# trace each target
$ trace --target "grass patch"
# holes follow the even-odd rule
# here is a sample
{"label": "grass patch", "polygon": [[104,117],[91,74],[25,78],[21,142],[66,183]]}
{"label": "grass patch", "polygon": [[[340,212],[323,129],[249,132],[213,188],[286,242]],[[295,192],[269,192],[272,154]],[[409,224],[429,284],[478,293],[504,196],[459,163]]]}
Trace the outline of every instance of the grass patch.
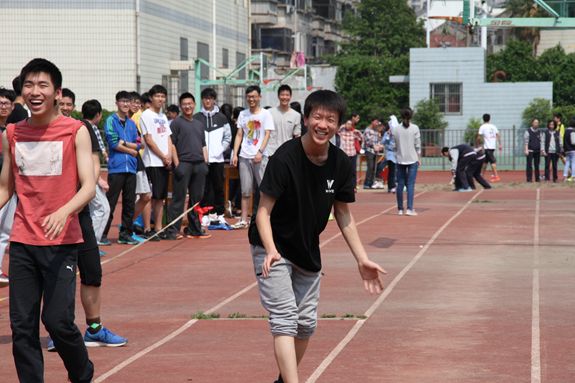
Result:
{"label": "grass patch", "polygon": [[336,318],[336,314],[323,314],[322,313],[321,318]]}
{"label": "grass patch", "polygon": [[356,316],[353,314],[348,313],[348,314],[343,315],[342,318],[353,318]]}
{"label": "grass patch", "polygon": [[472,203],[491,203],[494,201],[486,200],[473,200]]}
{"label": "grass patch", "polygon": [[238,312],[237,313],[229,314],[227,318],[229,319],[233,319],[252,318],[268,318],[268,315],[256,316],[249,316],[245,314],[242,314]]}
{"label": "grass patch", "polygon": [[204,319],[215,319],[220,318],[220,314],[218,313],[209,314],[205,314],[201,311],[199,311],[194,315],[192,315],[191,319],[199,319],[197,320]]}
{"label": "grass patch", "polygon": [[357,315],[356,317],[360,319],[366,319],[369,318],[365,315]]}

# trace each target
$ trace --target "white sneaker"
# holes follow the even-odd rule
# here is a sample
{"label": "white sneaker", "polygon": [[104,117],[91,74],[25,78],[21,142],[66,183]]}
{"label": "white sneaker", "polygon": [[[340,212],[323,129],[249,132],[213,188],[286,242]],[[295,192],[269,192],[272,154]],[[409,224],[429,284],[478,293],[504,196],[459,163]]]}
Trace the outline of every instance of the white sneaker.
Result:
{"label": "white sneaker", "polygon": [[201,225],[202,227],[206,227],[210,226],[210,218],[208,216],[204,215],[202,218],[202,222]]}
{"label": "white sneaker", "polygon": [[410,209],[406,210],[406,215],[409,216],[415,216],[419,215],[414,211],[416,210],[408,210]]}
{"label": "white sneaker", "polygon": [[246,229],[250,226],[249,225],[246,221],[241,220],[235,224],[231,226],[234,229]]}
{"label": "white sneaker", "polygon": [[227,220],[226,222],[225,217],[224,215],[219,215],[217,218],[217,219],[220,223],[221,224],[227,224]]}
{"label": "white sneaker", "polygon": [[398,215],[403,216],[404,215],[404,211],[403,210],[399,210],[398,213]]}
{"label": "white sneaker", "polygon": [[374,188],[379,189],[383,189],[384,187],[383,183],[378,181],[377,180],[374,184]]}

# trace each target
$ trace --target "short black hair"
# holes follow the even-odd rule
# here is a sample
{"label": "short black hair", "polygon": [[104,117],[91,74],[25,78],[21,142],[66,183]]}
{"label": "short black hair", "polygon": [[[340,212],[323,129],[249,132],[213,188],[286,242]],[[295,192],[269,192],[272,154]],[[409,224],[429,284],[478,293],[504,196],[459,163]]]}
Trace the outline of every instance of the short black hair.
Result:
{"label": "short black hair", "polygon": [[359,116],[359,114],[355,112],[352,112],[351,115],[352,118]]}
{"label": "short black hair", "polygon": [[264,109],[268,110],[271,109],[271,106],[264,106]]}
{"label": "short black hair", "polygon": [[212,88],[207,88],[201,91],[201,99],[214,98],[212,99],[217,100],[217,92]]}
{"label": "short black hair", "polygon": [[130,100],[132,101],[136,100],[141,101],[141,97],[139,93],[135,91],[131,91],[133,92],[130,92]]}
{"label": "short black hair", "polygon": [[443,147],[441,151],[441,153],[449,153],[449,147]]}
{"label": "short black hair", "polygon": [[20,76],[16,76],[13,80],[12,82],[12,86],[16,96],[21,96],[21,83]]}
{"label": "short black hair", "polygon": [[84,119],[90,120],[94,119],[97,114],[102,112],[102,107],[99,101],[98,101],[94,99],[84,102],[82,106],[82,115]]}
{"label": "short black hair", "polygon": [[278,89],[278,97],[282,91],[289,91],[291,97],[292,93],[292,90],[290,86],[286,84],[282,84]]}
{"label": "short black hair", "polygon": [[195,99],[193,95],[192,94],[188,92],[185,92],[181,94],[179,98],[179,103],[182,104],[182,101],[185,99],[191,98],[194,102],[195,104]]}
{"label": "short black hair", "polygon": [[375,120],[377,120],[379,123],[379,118],[374,116],[372,117],[371,117],[369,121],[372,122]]}
{"label": "short black hair", "polygon": [[555,130],[557,127],[557,122],[556,124],[555,120],[549,120],[547,124],[547,127],[549,127],[549,124],[552,123]]}
{"label": "short black hair", "polygon": [[171,112],[179,114],[180,112],[180,110],[178,106],[171,104],[173,105],[168,106],[167,108],[167,112]]}
{"label": "short black hair", "polygon": [[166,88],[164,86],[157,84],[150,88],[149,92],[149,97],[151,98],[156,94],[164,94],[166,97],[168,93]]}
{"label": "short black hair", "polygon": [[348,105],[342,96],[335,92],[330,90],[319,90],[312,93],[306,98],[304,106],[304,115],[307,120],[314,109],[323,108],[337,113],[338,117],[338,126],[341,125],[346,116]]}
{"label": "short black hair", "polygon": [[72,99],[72,103],[75,104],[75,95],[71,90],[67,88],[63,88],[62,91],[62,98],[67,97],[71,98]]}
{"label": "short black hair", "polygon": [[9,100],[13,103],[14,102],[16,97],[16,93],[13,91],[8,89],[0,88],[0,97],[5,98]]}
{"label": "short black hair", "polygon": [[563,116],[561,113],[557,113],[553,116],[559,119],[560,120],[562,120]]}
{"label": "short black hair", "polygon": [[49,75],[52,83],[56,91],[62,87],[62,76],[61,72],[56,65],[49,61],[41,58],[37,58],[32,60],[22,68],[20,75],[20,86],[22,87],[28,76],[28,75],[33,74],[45,73]]}
{"label": "short black hair", "polygon": [[485,122],[489,122],[490,120],[490,115],[488,114],[484,114],[483,117],[483,121]]}
{"label": "short black hair", "polygon": [[151,103],[150,97],[148,92],[146,92],[141,95],[141,102],[142,104]]}
{"label": "short black hair", "polygon": [[260,87],[256,85],[251,85],[253,86],[249,86],[246,90],[246,95],[255,91],[257,91],[258,95],[261,95],[261,89]]}
{"label": "short black hair", "polygon": [[120,101],[122,99],[130,100],[131,98],[131,97],[130,93],[124,90],[122,90],[117,93],[115,97],[116,101]]}
{"label": "short black hair", "polygon": [[239,118],[239,114],[245,109],[242,107],[235,107],[233,110],[233,119],[236,120]]}
{"label": "short black hair", "polygon": [[302,114],[302,110],[301,105],[298,101],[290,103],[290,107],[301,115]]}
{"label": "short black hair", "polygon": [[575,127],[575,118],[572,118],[569,122],[569,127]]}

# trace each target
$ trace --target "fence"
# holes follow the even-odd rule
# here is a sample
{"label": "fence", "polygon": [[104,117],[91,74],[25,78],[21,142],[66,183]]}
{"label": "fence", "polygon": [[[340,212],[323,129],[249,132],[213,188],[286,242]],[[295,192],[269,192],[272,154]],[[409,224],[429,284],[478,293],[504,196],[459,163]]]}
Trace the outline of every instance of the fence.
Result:
{"label": "fence", "polygon": [[[463,143],[474,146],[477,134],[467,130],[421,130],[422,158],[421,170],[450,170],[450,161],[441,155],[441,148],[455,146]],[[495,154],[497,161],[497,166],[498,170],[525,170],[526,162],[524,139],[525,128],[516,128],[514,125],[512,129],[499,129],[499,133],[501,137],[502,151],[496,150]],[[562,169],[563,165],[560,160],[558,168]],[[541,169],[543,169],[544,160],[542,159]],[[542,134],[547,129],[540,129]]]}

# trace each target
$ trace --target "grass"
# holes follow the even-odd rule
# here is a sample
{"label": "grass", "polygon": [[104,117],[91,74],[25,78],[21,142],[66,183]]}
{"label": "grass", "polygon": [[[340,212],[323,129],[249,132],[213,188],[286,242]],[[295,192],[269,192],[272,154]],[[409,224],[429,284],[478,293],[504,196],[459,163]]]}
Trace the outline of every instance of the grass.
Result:
{"label": "grass", "polygon": [[257,316],[249,316],[245,314],[242,314],[238,312],[237,313],[229,314],[227,318],[229,319],[233,319],[252,318],[268,318],[268,316],[267,315]]}
{"label": "grass", "polygon": [[322,313],[321,318],[336,318],[336,314],[323,314]]}
{"label": "grass", "polygon": [[192,315],[191,319],[199,319],[197,320],[206,319],[215,319],[220,318],[220,314],[218,313],[209,314],[205,314],[201,311],[199,311],[194,315]]}
{"label": "grass", "polygon": [[473,200],[472,203],[491,203],[494,201],[486,200]]}
{"label": "grass", "polygon": [[343,315],[342,318],[353,318],[356,316],[353,314],[348,313],[348,314]]}
{"label": "grass", "polygon": [[365,315],[357,315],[356,317],[360,319],[366,319],[369,318]]}

